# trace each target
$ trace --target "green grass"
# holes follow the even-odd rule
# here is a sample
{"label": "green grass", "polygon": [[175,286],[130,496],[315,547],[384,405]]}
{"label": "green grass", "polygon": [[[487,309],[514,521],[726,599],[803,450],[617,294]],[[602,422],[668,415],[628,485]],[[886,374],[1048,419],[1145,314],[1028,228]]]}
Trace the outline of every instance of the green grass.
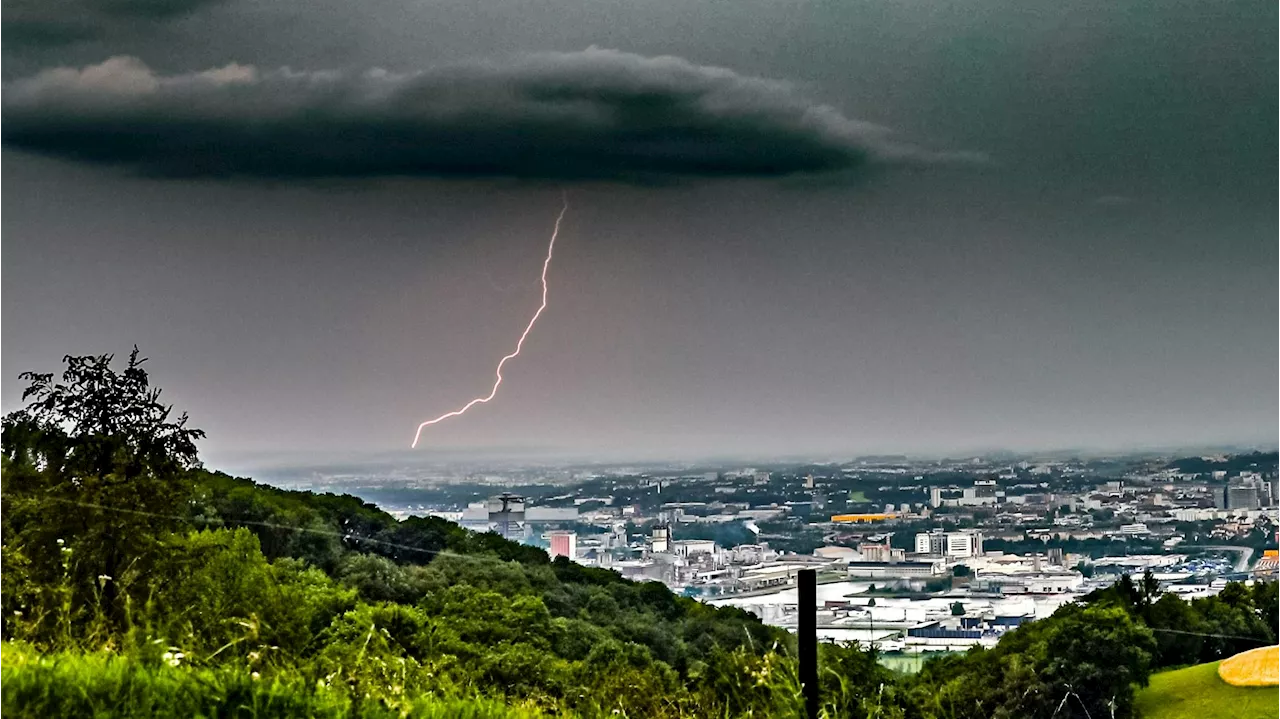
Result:
{"label": "green grass", "polygon": [[1218,661],[1152,675],[1149,686],[1137,692],[1136,704],[1140,719],[1276,719],[1279,715],[1280,689],[1273,687],[1256,688],[1234,687],[1222,681],[1217,675]]}
{"label": "green grass", "polygon": [[3,643],[0,662],[0,712],[5,717],[83,717],[103,718],[144,717],[223,717],[239,719],[295,718],[358,719],[394,719],[405,716],[417,719],[537,719],[545,715],[535,710],[504,705],[501,701],[480,697],[451,698],[431,696],[405,697],[394,709],[381,702],[356,702],[343,693],[287,679],[255,678],[246,671],[181,667],[142,662],[131,657],[102,653],[93,654],[63,653],[41,655],[19,644]]}

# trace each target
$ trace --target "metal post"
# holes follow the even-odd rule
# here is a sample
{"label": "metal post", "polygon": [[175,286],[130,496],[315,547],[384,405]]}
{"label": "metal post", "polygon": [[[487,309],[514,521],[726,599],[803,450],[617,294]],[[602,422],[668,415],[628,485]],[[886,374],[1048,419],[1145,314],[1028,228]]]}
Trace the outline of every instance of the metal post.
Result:
{"label": "metal post", "polygon": [[818,659],[816,608],[816,569],[800,569],[798,573],[798,642],[799,674],[808,719],[817,719],[819,712]]}

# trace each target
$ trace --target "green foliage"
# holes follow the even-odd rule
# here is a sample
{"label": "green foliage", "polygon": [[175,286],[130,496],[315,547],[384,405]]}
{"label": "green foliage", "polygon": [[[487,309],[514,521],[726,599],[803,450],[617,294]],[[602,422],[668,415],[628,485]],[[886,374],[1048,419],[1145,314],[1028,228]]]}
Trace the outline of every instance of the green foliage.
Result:
{"label": "green foliage", "polygon": [[[22,395],[27,405],[3,418],[2,452],[4,459],[2,489],[5,498],[4,547],[16,552],[12,561],[21,563],[25,579],[42,588],[26,597],[28,616],[51,621],[68,593],[80,597],[98,593],[105,602],[98,605],[110,620],[120,623],[127,608],[121,593],[128,579],[148,569],[159,548],[158,537],[178,526],[189,491],[190,470],[198,465],[195,443],[204,432],[186,427],[186,414],[171,420],[172,409],[159,401],[160,390],[151,387],[135,347],[123,372],[113,370],[111,355],[67,357],[60,382],[52,374],[26,373],[20,376],[30,384]],[[88,619],[80,613],[60,620],[77,623]],[[103,507],[124,507],[127,511],[111,511]]]}
{"label": "green foliage", "polygon": [[1229,583],[1218,595],[1186,601],[1172,595],[1158,595],[1155,580],[1145,578],[1137,583],[1125,576],[1113,586],[1088,594],[1083,600],[1096,606],[1118,607],[1153,630],[1157,641],[1153,667],[1169,667],[1205,663],[1225,658],[1249,649],[1277,643],[1279,596],[1276,582],[1257,582],[1251,588],[1242,583]]}
{"label": "green foliage", "polygon": [[156,576],[166,580],[155,584],[146,618],[154,622],[153,631],[186,649],[191,656],[211,655],[216,652],[243,655],[270,647],[269,658],[304,656],[314,635],[328,625],[334,617],[355,605],[355,592],[341,588],[321,572],[294,561],[269,562],[259,549],[257,538],[245,529],[194,532],[169,537],[165,543],[168,550],[156,568]]}
{"label": "green foliage", "polygon": [[338,562],[333,576],[343,584],[355,588],[363,600],[374,602],[396,602],[413,604],[425,597],[434,589],[440,589],[447,581],[439,570],[415,565],[401,565],[382,556],[352,552],[346,555]]}
{"label": "green foliage", "polygon": [[1133,687],[1147,682],[1155,641],[1150,631],[1135,622],[1122,609],[1064,605],[1048,620],[1029,623],[1008,634],[991,650],[977,649],[928,662],[912,680],[911,693],[927,715],[952,718],[995,719],[1104,716],[1133,717]]}

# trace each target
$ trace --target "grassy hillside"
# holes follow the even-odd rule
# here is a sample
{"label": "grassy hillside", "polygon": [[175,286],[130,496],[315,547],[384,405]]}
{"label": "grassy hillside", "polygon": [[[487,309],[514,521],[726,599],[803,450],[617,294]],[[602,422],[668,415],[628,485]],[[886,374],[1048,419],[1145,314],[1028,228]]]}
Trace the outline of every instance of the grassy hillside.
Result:
{"label": "grassy hillside", "polygon": [[1136,704],[1141,719],[1275,719],[1280,713],[1277,708],[1280,701],[1280,691],[1277,687],[1257,688],[1234,687],[1223,682],[1217,675],[1218,661],[1178,670],[1153,674],[1150,678],[1150,685],[1137,693]]}
{"label": "grassy hillside", "polygon": [[533,707],[510,706],[494,698],[477,697],[447,698],[424,694],[414,697],[402,697],[392,705],[382,702],[359,702],[341,692],[276,678],[264,678],[228,669],[172,667],[164,663],[148,663],[132,657],[99,652],[87,655],[72,653],[40,654],[18,642],[0,644],[0,675],[4,684],[3,710],[6,716],[39,717],[101,716],[122,717],[247,716],[390,719],[408,714],[421,719],[536,719],[547,716]]}

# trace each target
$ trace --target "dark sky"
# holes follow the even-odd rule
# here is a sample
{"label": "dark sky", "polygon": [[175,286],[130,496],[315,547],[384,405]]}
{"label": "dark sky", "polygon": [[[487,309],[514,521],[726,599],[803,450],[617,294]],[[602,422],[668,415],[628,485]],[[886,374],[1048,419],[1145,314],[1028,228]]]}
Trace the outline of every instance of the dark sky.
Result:
{"label": "dark sky", "polygon": [[4,20],[3,409],[19,405],[21,369],[53,370],[64,353],[126,352],[137,342],[167,396],[209,432],[203,454],[212,466],[252,453],[406,448],[417,424],[489,391],[493,370],[537,307],[539,267],[564,188],[571,201],[550,272],[550,304],[493,402],[425,433],[421,449],[519,447],[633,456],[1135,446],[1209,442],[1274,442],[1277,432],[1277,10],[1275,2],[964,2],[488,0],[251,3],[246,0],[65,0],[7,6]]}

